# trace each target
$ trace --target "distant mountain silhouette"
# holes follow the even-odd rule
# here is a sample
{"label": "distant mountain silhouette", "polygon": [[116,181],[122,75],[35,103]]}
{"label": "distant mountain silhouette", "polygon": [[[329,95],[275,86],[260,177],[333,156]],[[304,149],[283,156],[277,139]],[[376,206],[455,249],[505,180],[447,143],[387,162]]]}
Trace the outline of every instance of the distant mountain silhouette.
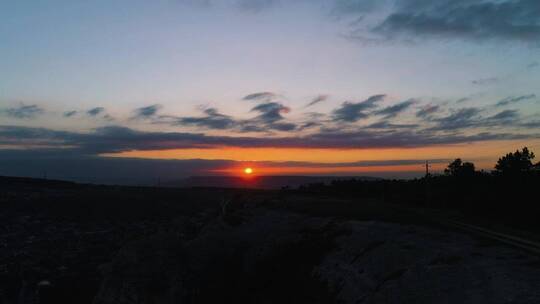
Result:
{"label": "distant mountain silhouette", "polygon": [[332,181],[337,180],[349,180],[353,178],[360,180],[370,181],[375,180],[380,180],[380,178],[365,176],[280,176],[254,176],[249,178],[229,176],[194,176],[178,181],[164,183],[162,186],[171,187],[206,187],[229,188],[248,188],[271,189],[277,189],[288,186],[294,188],[302,185],[318,183],[323,183],[328,184]]}

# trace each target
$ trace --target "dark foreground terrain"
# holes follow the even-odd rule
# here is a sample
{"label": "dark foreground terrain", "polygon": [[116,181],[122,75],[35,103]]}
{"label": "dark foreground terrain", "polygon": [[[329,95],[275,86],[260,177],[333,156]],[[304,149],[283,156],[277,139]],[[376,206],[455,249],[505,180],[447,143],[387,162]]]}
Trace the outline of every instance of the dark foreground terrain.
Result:
{"label": "dark foreground terrain", "polygon": [[81,185],[63,182],[7,178],[0,178],[0,303],[314,303],[540,303],[540,258],[534,254],[441,225],[418,209],[385,204],[379,199],[359,199],[294,191],[273,191],[218,189],[169,189]]}

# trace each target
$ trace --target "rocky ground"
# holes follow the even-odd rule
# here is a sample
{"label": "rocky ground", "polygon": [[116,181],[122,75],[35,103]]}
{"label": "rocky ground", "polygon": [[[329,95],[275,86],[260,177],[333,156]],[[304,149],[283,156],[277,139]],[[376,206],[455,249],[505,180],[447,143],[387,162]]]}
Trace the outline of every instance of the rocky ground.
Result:
{"label": "rocky ground", "polygon": [[211,189],[169,189],[110,187],[12,180],[0,181],[0,304],[41,303],[115,304],[192,303],[540,303],[540,257],[491,241],[433,225],[407,213],[404,209],[372,201],[300,195],[294,192],[283,192]]}
{"label": "rocky ground", "polygon": [[405,303],[540,303],[540,259],[517,250],[455,232],[450,232],[421,226],[370,221],[344,221],[328,218],[313,217],[264,209],[255,209],[235,214],[233,224],[227,222],[226,218],[205,226],[196,237],[190,240],[182,240],[172,235],[160,235],[124,248],[114,261],[105,267],[105,279],[94,304],[122,303]]}

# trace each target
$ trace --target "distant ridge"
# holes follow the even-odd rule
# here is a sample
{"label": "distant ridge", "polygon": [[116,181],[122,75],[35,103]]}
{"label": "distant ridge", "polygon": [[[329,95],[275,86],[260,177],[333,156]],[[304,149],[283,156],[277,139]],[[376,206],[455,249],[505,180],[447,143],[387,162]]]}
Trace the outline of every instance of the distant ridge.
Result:
{"label": "distant ridge", "polygon": [[192,188],[196,187],[207,188],[238,188],[261,189],[279,189],[285,187],[296,188],[302,185],[320,183],[329,184],[333,181],[338,180],[349,180],[353,179],[371,181],[382,180],[383,178],[364,176],[255,176],[247,178],[234,176],[192,176],[187,178],[176,180],[165,180],[159,183],[137,184],[124,183],[120,182],[98,183],[93,183],[72,181],[61,179],[51,179],[27,177],[0,176],[0,187],[17,186],[29,187],[36,186],[44,186],[53,188],[78,187],[88,185],[106,185],[155,187],[180,188]]}
{"label": "distant ridge", "polygon": [[279,189],[286,186],[293,188],[303,185],[315,183],[323,183],[328,184],[335,180],[348,180],[352,179],[367,180],[371,181],[376,180],[382,180],[380,178],[365,176],[255,176],[247,178],[231,176],[194,176],[178,181],[164,183],[163,186],[170,187],[205,187],[228,188],[247,188],[270,189]]}
{"label": "distant ridge", "polygon": [[0,185],[3,186],[50,186],[52,187],[61,186],[59,187],[74,186],[78,183],[69,181],[53,179],[26,177],[1,176],[0,176]]}

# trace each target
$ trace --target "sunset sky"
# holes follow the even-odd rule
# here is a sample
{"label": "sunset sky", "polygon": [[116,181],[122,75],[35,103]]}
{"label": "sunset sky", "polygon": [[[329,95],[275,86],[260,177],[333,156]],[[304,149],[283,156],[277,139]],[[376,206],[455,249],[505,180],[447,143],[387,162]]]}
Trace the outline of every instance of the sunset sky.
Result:
{"label": "sunset sky", "polygon": [[0,174],[39,176],[45,171],[56,178],[79,178],[160,176],[177,177],[212,174],[241,174],[247,165],[260,175],[362,175],[400,177],[421,176],[427,159],[433,171],[441,171],[450,160],[459,157],[475,163],[479,169],[491,170],[498,156],[525,146],[540,152],[540,0],[242,0],[94,1],[53,0],[49,1],[3,1],[0,5]]}

